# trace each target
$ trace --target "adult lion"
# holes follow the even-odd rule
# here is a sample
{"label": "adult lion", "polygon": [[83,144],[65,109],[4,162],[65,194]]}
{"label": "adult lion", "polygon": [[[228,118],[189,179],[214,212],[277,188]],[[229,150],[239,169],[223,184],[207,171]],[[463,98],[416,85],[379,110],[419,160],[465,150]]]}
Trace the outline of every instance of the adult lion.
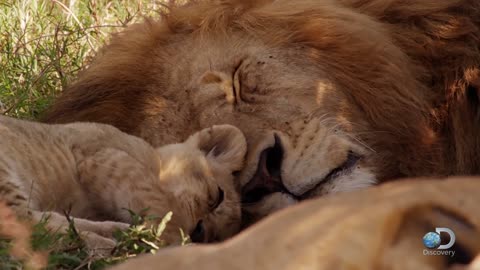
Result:
{"label": "adult lion", "polygon": [[216,124],[233,124],[246,134],[249,151],[246,168],[237,175],[248,210],[258,217],[299,200],[330,193],[352,190],[402,177],[480,173],[479,77],[480,1],[464,0],[385,1],[381,0],[262,0],[236,0],[210,1],[192,1],[181,7],[174,7],[159,21],[150,20],[131,27],[114,37],[79,78],[55,103],[44,118],[48,122],[94,121],[112,124],[127,132],[143,137],[156,146],[182,140],[195,131]]}

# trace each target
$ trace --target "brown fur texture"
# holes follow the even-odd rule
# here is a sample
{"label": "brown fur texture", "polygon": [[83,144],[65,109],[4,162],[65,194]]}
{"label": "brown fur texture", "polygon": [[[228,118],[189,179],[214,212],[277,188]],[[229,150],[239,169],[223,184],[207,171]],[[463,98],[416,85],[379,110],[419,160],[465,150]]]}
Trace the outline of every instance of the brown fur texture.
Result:
{"label": "brown fur texture", "polygon": [[127,208],[139,214],[146,210],[145,214],[162,217],[172,210],[173,216],[162,237],[167,243],[174,244],[181,242],[179,227],[187,234],[195,233],[196,241],[218,241],[229,237],[239,231],[240,222],[240,199],[234,185],[232,173],[242,167],[247,145],[243,134],[236,128],[226,125],[215,126],[196,133],[183,143],[167,145],[155,149],[141,139],[124,133],[111,126],[91,123],[77,123],[61,125],[49,125],[30,122],[0,116],[0,199],[22,216],[32,217],[36,222],[48,215],[49,227],[53,229],[68,227],[68,222],[63,213],[67,212],[75,218],[76,228],[83,233],[88,246],[93,249],[113,247],[112,233],[116,229],[125,229],[132,220]]}
{"label": "brown fur texture", "polygon": [[[429,270],[480,269],[480,260],[471,261],[480,254],[480,212],[478,211],[480,186],[479,178],[453,178],[448,180],[442,179],[412,179],[408,181],[391,183],[350,194],[342,194],[315,199],[278,212],[265,219],[226,242],[214,245],[182,247],[165,250],[154,255],[133,259],[112,269],[118,270],[176,269],[221,270],[225,269],[288,270],[305,269],[314,270],[349,269],[368,270],[372,269],[385,270],[399,269],[408,270]],[[422,244],[422,237],[429,232],[435,232],[435,227],[446,227],[452,230],[456,237],[454,246],[447,250],[450,255],[424,255],[425,252],[442,251],[438,249],[429,250]],[[443,246],[449,242],[447,233],[440,233]]]}
{"label": "brown fur texture", "polygon": [[[454,175],[480,174],[480,123],[479,74],[480,2],[469,0],[430,0],[426,1],[380,0],[284,0],[270,1],[205,0],[193,1],[181,7],[174,7],[158,21],[150,20],[134,26],[119,34],[100,52],[93,63],[55,103],[45,117],[46,122],[95,121],[111,124],[126,132],[140,136],[156,146],[177,141],[200,129],[214,124],[227,123],[239,127],[247,137],[248,151],[246,166],[238,176],[242,187],[256,179],[247,192],[248,197],[266,186],[268,195],[251,209],[262,209],[260,216],[304,198],[365,187],[376,183],[409,176]],[[262,154],[277,143],[282,147],[281,162],[261,164]],[[278,186],[279,181],[283,194],[271,187]]]}

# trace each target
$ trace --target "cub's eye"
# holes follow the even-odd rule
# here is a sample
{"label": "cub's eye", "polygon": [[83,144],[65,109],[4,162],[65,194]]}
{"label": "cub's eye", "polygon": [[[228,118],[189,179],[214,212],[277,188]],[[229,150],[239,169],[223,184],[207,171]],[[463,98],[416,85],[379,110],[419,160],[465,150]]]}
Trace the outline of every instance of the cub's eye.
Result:
{"label": "cub's eye", "polygon": [[218,193],[217,198],[214,203],[209,206],[211,211],[215,210],[223,201],[224,199],[224,192],[219,186],[218,189]]}
{"label": "cub's eye", "polygon": [[191,232],[190,237],[193,243],[201,243],[205,241],[205,230],[202,219],[197,224],[193,231]]}

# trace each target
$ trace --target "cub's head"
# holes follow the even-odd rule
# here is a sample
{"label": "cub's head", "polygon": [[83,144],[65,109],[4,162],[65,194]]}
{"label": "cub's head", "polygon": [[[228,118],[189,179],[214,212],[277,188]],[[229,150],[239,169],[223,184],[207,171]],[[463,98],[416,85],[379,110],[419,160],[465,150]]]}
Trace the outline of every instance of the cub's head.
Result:
{"label": "cub's head", "polygon": [[233,173],[242,169],[247,147],[245,138],[239,129],[229,125],[218,125],[200,131],[192,135],[183,143],[169,145],[157,148],[160,162],[159,188],[164,191],[169,200],[168,204],[173,212],[172,224],[170,224],[171,229],[177,231],[173,234],[178,236],[178,227],[182,228],[191,238],[195,242],[208,242],[222,240],[238,232],[240,228],[241,217],[240,198],[235,186]]}

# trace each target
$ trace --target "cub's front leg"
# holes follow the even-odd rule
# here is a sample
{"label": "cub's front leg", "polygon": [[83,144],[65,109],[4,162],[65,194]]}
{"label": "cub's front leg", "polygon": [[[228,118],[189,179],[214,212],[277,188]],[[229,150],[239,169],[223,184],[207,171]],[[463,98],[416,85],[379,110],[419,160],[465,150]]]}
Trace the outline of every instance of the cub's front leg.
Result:
{"label": "cub's front leg", "polygon": [[[31,220],[34,224],[46,219],[46,228],[54,232],[66,232],[69,226],[69,222],[65,215],[51,211],[42,211],[41,207],[33,200],[30,195],[22,190],[20,186],[15,184],[15,182],[6,176],[0,176],[0,203],[11,209],[19,218]],[[88,249],[93,251],[97,254],[103,254],[103,251],[107,252],[111,250],[116,244],[113,238],[113,232],[117,230],[124,230],[128,228],[129,224],[118,222],[104,221],[106,222],[100,222],[79,218],[74,218],[75,227],[84,241]],[[0,219],[0,226],[2,222]]]}
{"label": "cub's front leg", "polygon": [[[107,254],[115,247],[116,243],[113,237],[113,233],[117,230],[126,230],[129,226],[129,224],[119,222],[105,221],[93,221],[85,219],[72,217],[76,231],[79,233],[80,238],[84,241],[87,248],[97,254]],[[54,212],[48,212],[32,211],[32,220],[35,222],[39,222],[45,218],[47,220],[46,227],[52,231],[57,232],[67,232],[70,222],[65,215]]]}

